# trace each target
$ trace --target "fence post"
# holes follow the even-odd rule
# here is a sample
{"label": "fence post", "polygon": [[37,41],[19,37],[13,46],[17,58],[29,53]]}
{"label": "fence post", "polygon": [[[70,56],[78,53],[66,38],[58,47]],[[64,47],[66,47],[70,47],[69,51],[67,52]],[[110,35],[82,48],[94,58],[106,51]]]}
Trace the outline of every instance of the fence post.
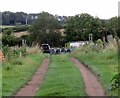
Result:
{"label": "fence post", "polygon": [[22,52],[20,51],[19,57],[22,57]]}

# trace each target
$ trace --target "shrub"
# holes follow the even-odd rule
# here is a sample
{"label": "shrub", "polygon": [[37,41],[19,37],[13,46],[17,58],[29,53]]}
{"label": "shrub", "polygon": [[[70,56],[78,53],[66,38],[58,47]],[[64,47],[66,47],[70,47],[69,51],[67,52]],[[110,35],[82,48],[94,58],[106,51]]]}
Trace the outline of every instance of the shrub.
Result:
{"label": "shrub", "polygon": [[120,73],[119,73],[115,75],[114,75],[111,81],[111,91],[115,91],[119,89],[120,87]]}
{"label": "shrub", "polygon": [[6,56],[4,57],[8,60],[12,59],[16,57],[19,57],[21,51],[22,56],[24,56],[25,57],[27,53],[26,52],[26,47],[22,47],[18,49],[14,49],[12,48],[11,50],[11,48],[7,46],[3,46],[2,50],[4,55]]}
{"label": "shrub", "polygon": [[10,50],[8,46],[2,46],[2,51],[5,56],[7,55]]}
{"label": "shrub", "polygon": [[22,54],[22,56],[26,56],[27,52],[26,54],[26,48],[24,47],[19,48],[21,49],[15,50],[16,55],[17,53],[19,57],[20,51]]}
{"label": "shrub", "polygon": [[103,43],[101,39],[99,39],[96,41],[97,45],[97,49],[100,50],[103,48]]}

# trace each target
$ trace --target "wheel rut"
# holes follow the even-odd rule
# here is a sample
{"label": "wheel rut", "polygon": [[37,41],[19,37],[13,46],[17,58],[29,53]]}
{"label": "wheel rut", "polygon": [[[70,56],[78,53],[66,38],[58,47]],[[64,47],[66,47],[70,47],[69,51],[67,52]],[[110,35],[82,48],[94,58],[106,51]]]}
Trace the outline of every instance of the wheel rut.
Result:
{"label": "wheel rut", "polygon": [[69,59],[77,66],[77,69],[78,67],[82,75],[84,81],[86,93],[88,96],[106,96],[101,84],[100,83],[95,75],[87,68],[81,63],[76,59],[74,58]]}
{"label": "wheel rut", "polygon": [[44,76],[48,68],[49,62],[50,64],[50,59],[46,58],[47,59],[44,59],[41,65],[35,74],[29,82],[22,88],[17,92],[15,96],[35,96],[35,95],[37,91],[38,89],[39,91],[40,86],[43,82]]}

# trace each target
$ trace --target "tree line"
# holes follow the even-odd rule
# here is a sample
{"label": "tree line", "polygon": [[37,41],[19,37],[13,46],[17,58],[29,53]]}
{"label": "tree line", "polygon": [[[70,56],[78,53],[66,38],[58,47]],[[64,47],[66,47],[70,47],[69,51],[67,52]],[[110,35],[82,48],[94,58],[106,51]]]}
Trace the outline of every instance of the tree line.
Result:
{"label": "tree line", "polygon": [[[14,13],[9,11],[5,11],[1,13],[2,15],[2,20],[1,18],[2,22],[2,25],[21,25],[19,24],[24,25],[28,24],[29,25],[40,16],[41,13],[33,13],[35,14],[31,13],[29,14],[22,12],[16,12]],[[60,16],[56,15],[54,16],[59,20],[63,21],[64,23],[64,20],[68,17],[64,16]]]}
{"label": "tree line", "polygon": [[[120,32],[119,34],[120,29],[118,25],[119,25],[120,22],[118,17],[113,17],[109,19],[99,19],[98,17],[94,17],[86,13],[78,14],[74,16],[62,16],[62,17],[57,15],[53,15],[47,12],[43,12],[39,13],[38,17],[34,19],[31,23],[31,24],[27,29],[29,32],[30,33],[29,36],[25,37],[25,36],[21,39],[25,39],[27,42],[28,43],[39,43],[40,46],[43,43],[47,43],[54,47],[56,47],[61,46],[61,47],[65,45],[65,43],[71,42],[74,41],[85,41],[89,40],[89,34],[92,34],[93,36],[93,40],[94,42],[99,39],[103,40],[103,37],[107,37],[106,36],[111,34],[114,37],[120,37]],[[64,29],[64,35],[62,35],[60,31],[62,29]],[[17,19],[21,16],[17,15],[20,16],[14,19]],[[6,39],[5,37],[4,41]],[[6,30],[5,31],[6,33]],[[107,40],[106,41],[107,43]]]}
{"label": "tree line", "polygon": [[27,20],[27,24],[31,24],[33,20],[34,21],[39,15],[40,14],[29,14],[22,12],[18,12],[14,13],[9,11],[4,11],[6,12],[2,12],[2,25],[16,25],[20,24],[25,25],[26,24],[26,20]]}
{"label": "tree line", "polygon": [[117,37],[116,36],[120,37],[119,31],[120,29],[118,26],[118,22],[119,22],[118,19],[118,17],[114,17],[110,19],[99,19],[98,17],[94,17],[86,13],[82,14],[80,14],[79,16],[79,14],[72,17],[70,19],[66,24],[66,30],[65,32],[66,36],[65,40],[66,38],[66,42],[72,41],[76,41],[83,40],[83,41],[88,40],[89,36],[88,38],[89,34],[92,34],[93,36],[93,41],[97,41],[95,40],[100,39],[104,40],[102,39],[104,35],[105,38],[108,35],[113,35],[113,37]]}
{"label": "tree line", "polygon": [[[92,34],[93,36],[93,41],[96,42],[96,40],[101,39],[102,41],[104,40],[103,37],[105,37],[106,44],[108,42],[107,35],[112,35],[114,38],[119,37],[120,37],[119,30],[120,32],[120,29],[118,25],[120,22],[118,17],[113,17],[109,19],[99,19],[98,17],[94,17],[86,13],[80,14],[73,16],[67,17],[67,20],[63,23],[65,24],[61,24],[53,15],[46,12],[42,12],[40,17],[32,23],[30,27],[32,36],[33,37],[33,41],[35,41],[40,44],[45,43],[49,43],[50,45],[57,46],[64,46],[65,44],[66,43],[74,41],[88,41],[89,39],[89,34]],[[64,36],[60,35],[59,29],[62,29],[60,28],[64,28]],[[35,38],[37,39],[34,39]]]}

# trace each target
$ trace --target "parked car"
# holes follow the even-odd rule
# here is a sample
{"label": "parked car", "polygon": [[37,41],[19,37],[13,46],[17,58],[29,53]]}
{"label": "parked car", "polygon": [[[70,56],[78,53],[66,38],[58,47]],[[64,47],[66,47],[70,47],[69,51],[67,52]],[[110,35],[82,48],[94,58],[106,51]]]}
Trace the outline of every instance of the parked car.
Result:
{"label": "parked car", "polygon": [[61,47],[61,51],[62,55],[64,53],[66,53],[66,49],[63,47],[62,49]]}
{"label": "parked car", "polygon": [[55,54],[55,49],[53,48],[50,49],[50,54]]}
{"label": "parked car", "polygon": [[50,45],[48,44],[42,44],[41,46],[43,54],[44,53],[50,53]]}
{"label": "parked car", "polygon": [[56,54],[60,54],[60,48],[57,48],[56,50]]}
{"label": "parked car", "polygon": [[72,51],[69,47],[67,50],[67,53],[70,53]]}

